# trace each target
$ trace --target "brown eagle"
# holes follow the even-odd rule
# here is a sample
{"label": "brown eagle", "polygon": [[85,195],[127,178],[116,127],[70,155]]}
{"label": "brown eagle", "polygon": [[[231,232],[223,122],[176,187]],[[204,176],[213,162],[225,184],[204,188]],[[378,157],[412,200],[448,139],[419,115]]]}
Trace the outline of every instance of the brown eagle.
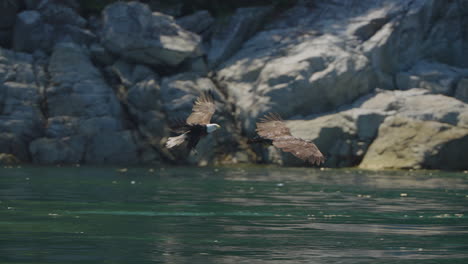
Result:
{"label": "brown eagle", "polygon": [[186,141],[188,142],[187,147],[189,151],[193,150],[196,146],[201,138],[211,133],[220,128],[219,124],[210,123],[211,118],[216,109],[216,108],[211,90],[210,92],[205,92],[197,98],[193,105],[192,112],[185,122],[179,122],[172,127],[172,130],[182,135],[173,137],[169,137],[166,146],[169,149],[182,144]]}
{"label": "brown eagle", "polygon": [[257,126],[256,131],[260,138],[255,138],[249,141],[252,142],[262,142],[269,143],[285,152],[289,152],[301,159],[310,163],[319,165],[325,161],[325,158],[318,148],[314,143],[292,136],[290,130],[286,125],[278,114],[269,113],[263,117],[260,121],[256,123]]}

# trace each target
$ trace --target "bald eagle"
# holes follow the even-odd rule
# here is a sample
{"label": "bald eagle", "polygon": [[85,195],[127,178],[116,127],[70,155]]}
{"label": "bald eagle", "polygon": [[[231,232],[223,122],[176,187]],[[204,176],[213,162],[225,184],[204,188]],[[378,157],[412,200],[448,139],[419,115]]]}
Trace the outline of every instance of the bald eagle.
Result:
{"label": "bald eagle", "polygon": [[211,118],[216,109],[212,93],[210,92],[205,92],[197,98],[193,105],[192,112],[185,122],[180,122],[172,127],[172,130],[182,135],[173,137],[169,137],[166,143],[166,147],[170,149],[176,146],[180,145],[186,141],[188,142],[187,147],[189,151],[194,150],[196,146],[201,138],[211,133],[220,128],[219,124],[210,123]]}
{"label": "bald eagle", "polygon": [[314,143],[292,136],[292,135],[289,129],[278,114],[269,113],[263,117],[260,121],[256,123],[256,131],[259,137],[249,140],[250,143],[258,143],[262,142],[271,144],[285,152],[289,152],[301,159],[310,163],[319,165],[325,161],[325,158],[318,148]]}

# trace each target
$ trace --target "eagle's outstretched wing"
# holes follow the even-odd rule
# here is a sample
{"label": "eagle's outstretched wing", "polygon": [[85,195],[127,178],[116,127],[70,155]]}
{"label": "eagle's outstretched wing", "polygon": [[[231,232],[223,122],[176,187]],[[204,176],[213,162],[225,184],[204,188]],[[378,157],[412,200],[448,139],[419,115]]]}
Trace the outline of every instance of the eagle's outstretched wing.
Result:
{"label": "eagle's outstretched wing", "polygon": [[286,152],[290,152],[297,157],[310,163],[319,165],[325,161],[325,159],[323,155],[314,143],[292,136],[290,131],[279,115],[270,113],[268,114],[257,123],[257,128],[256,130],[259,136],[272,140],[272,144],[276,147]]}
{"label": "eagle's outstretched wing", "polygon": [[212,92],[208,91],[199,96],[193,105],[192,112],[185,122],[188,124],[209,124],[212,116],[215,112],[216,108],[213,97]]}

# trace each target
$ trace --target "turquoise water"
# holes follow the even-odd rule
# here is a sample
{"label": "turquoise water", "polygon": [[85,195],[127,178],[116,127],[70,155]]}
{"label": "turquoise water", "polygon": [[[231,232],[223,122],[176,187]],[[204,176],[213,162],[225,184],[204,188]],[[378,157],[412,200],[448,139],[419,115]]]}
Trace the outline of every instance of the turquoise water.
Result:
{"label": "turquoise water", "polygon": [[468,174],[460,173],[394,171],[374,172],[355,170],[320,170],[308,168],[255,167],[251,168],[157,168],[26,167],[19,168],[0,168],[0,263],[468,263]]}

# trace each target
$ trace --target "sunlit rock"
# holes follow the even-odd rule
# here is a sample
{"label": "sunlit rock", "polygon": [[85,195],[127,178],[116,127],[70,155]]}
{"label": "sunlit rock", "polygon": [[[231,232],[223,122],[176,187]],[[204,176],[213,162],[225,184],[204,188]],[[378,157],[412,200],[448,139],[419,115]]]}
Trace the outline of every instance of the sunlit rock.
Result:
{"label": "sunlit rock", "polygon": [[11,165],[16,164],[20,162],[18,158],[16,158],[13,154],[1,153],[0,154],[0,165]]}
{"label": "sunlit rock", "polygon": [[402,117],[393,117],[387,119],[379,129],[379,135],[369,148],[360,166],[361,168],[372,169],[405,168],[458,169],[466,168],[468,162],[468,158],[463,152],[468,146],[468,128],[455,127],[447,124],[431,121],[419,121]]}
{"label": "sunlit rock", "polygon": [[103,25],[101,39],[104,46],[111,51],[120,55],[127,59],[140,63],[144,63],[152,65],[164,65],[175,66],[181,63],[185,59],[192,56],[197,56],[201,54],[201,37],[180,27],[171,16],[156,12],[152,13],[147,5],[136,2],[117,2],[106,7],[103,13]]}
{"label": "sunlit rock", "polygon": [[[372,168],[372,166],[379,166],[379,162],[368,157],[376,156],[375,152],[369,153],[369,146],[379,142],[386,142],[390,140],[385,133],[394,130],[382,129],[382,124],[388,120],[400,118],[406,120],[409,127],[414,126],[420,127],[423,134],[425,125],[416,126],[411,123],[420,124],[434,124],[442,128],[440,132],[446,127],[455,128],[449,131],[464,131],[468,126],[468,121],[468,105],[448,96],[430,94],[426,89],[412,89],[407,91],[380,91],[370,96],[362,97],[353,104],[339,112],[306,119],[293,120],[286,122],[294,135],[314,142],[322,151],[326,157],[325,166],[337,167],[358,166],[365,155],[368,159],[362,166],[366,168]],[[442,168],[446,166],[435,158],[430,160],[413,160],[414,165],[394,164],[394,168],[409,167],[421,167]],[[408,142],[397,144],[398,138],[398,132],[392,134],[395,138],[393,142],[381,146],[380,151],[387,151],[384,149],[398,145],[401,151],[412,152]],[[284,164],[300,165],[304,164],[288,154],[283,154]],[[414,144],[424,144],[428,151],[433,151],[440,146],[422,143],[418,141]],[[459,157],[445,152],[445,156],[455,160]],[[451,133],[447,132],[446,138],[450,137]],[[407,144],[409,150],[403,150]],[[439,131],[434,128],[434,134]],[[401,160],[406,160],[410,163],[409,158]]]}
{"label": "sunlit rock", "polygon": [[433,93],[439,93],[448,95],[452,95],[455,91],[455,87],[459,79],[463,76],[468,76],[468,71],[460,68],[454,67],[439,63],[424,61],[420,61],[408,71],[397,74],[397,85],[399,89],[404,90],[415,88],[423,88],[428,90]]}

